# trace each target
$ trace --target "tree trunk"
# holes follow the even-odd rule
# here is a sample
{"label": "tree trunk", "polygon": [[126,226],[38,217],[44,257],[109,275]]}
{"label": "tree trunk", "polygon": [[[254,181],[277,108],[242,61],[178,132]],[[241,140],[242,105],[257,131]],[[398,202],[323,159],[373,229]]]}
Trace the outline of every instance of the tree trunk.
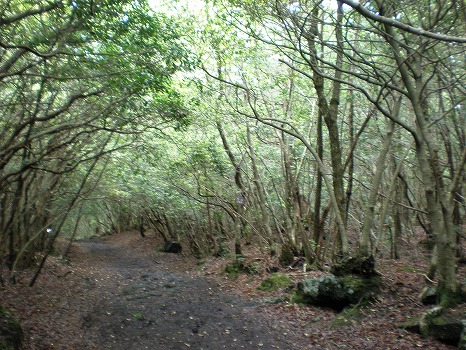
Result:
{"label": "tree trunk", "polygon": [[[313,232],[313,239],[315,243],[315,254],[316,262],[319,266],[321,262],[321,254],[323,242],[323,233],[325,221],[326,220],[322,220],[321,215],[322,189],[323,184],[322,173],[319,167],[316,164],[316,182],[314,202]],[[320,159],[323,159],[322,117],[320,109],[318,111],[317,128],[316,133],[317,153]]]}
{"label": "tree trunk", "polygon": [[342,162],[342,153],[338,125],[339,105],[341,89],[341,70],[343,50],[342,45],[343,44],[341,23],[343,16],[342,4],[338,3],[336,33],[338,47],[335,65],[335,77],[331,92],[331,99],[328,103],[324,83],[324,79],[320,70],[317,58],[319,54],[315,44],[314,38],[320,35],[317,20],[319,16],[319,7],[315,6],[313,13],[313,19],[311,25],[311,33],[308,39],[308,46],[311,53],[310,58],[310,67],[313,72],[313,81],[318,100],[318,106],[328,130],[330,147],[330,154],[332,169],[332,173],[333,189],[337,204],[334,210],[338,210],[344,224],[345,229],[343,232],[340,226],[337,227],[337,244],[338,248],[337,253],[338,256],[346,256],[348,253],[348,245],[346,233],[346,217],[345,213],[346,209],[345,201],[346,201],[343,183],[344,168]]}
{"label": "tree trunk", "polygon": [[231,149],[222,126],[220,122],[216,120],[216,126],[221,138],[224,149],[228,156],[231,163],[235,170],[235,175],[234,177],[235,183],[239,191],[235,200],[235,249],[237,256],[242,255],[241,242],[241,237],[243,236],[244,226],[244,216],[245,202],[246,198],[245,196],[246,192],[241,173],[242,171],[240,164],[237,161]]}
{"label": "tree trunk", "polygon": [[253,182],[255,186],[257,194],[258,199],[258,203],[261,213],[261,228],[264,230],[266,239],[271,245],[272,235],[272,230],[270,224],[270,218],[266,203],[266,196],[263,184],[260,178],[258,169],[257,164],[255,151],[252,142],[251,135],[251,131],[249,125],[247,125],[247,139],[253,174]]}
{"label": "tree trunk", "polygon": [[[394,129],[394,123],[390,120],[389,123],[388,130],[381,147],[376,165],[376,171],[372,179],[372,184],[366,206],[364,212],[364,219],[359,241],[359,255],[362,257],[368,257],[370,254],[370,234],[372,229],[375,216],[375,207],[377,200],[379,188],[382,180],[383,173],[385,169],[385,165],[386,157],[389,151]],[[377,229],[382,230],[382,226]]]}

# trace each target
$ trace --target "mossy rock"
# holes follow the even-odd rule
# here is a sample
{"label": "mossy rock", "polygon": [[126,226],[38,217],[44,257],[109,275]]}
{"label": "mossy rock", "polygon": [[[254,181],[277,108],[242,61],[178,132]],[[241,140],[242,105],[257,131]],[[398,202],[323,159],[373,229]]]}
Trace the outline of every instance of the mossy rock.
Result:
{"label": "mossy rock", "polygon": [[447,316],[439,316],[432,320],[428,330],[428,335],[446,344],[457,346],[460,342],[462,333],[463,333],[463,324],[461,320],[454,319]]}
{"label": "mossy rock", "polygon": [[24,334],[20,325],[19,321],[14,318],[7,310],[0,306],[0,350],[15,350],[19,349],[22,342],[24,338]]}
{"label": "mossy rock", "polygon": [[415,318],[410,318],[407,320],[397,325],[398,328],[404,329],[409,332],[419,334],[421,333],[420,326],[420,321],[421,317],[413,317]]}
{"label": "mossy rock", "polygon": [[465,286],[461,284],[458,284],[456,292],[444,292],[442,295],[439,291],[439,287],[436,285],[432,285],[425,287],[420,296],[421,301],[425,305],[434,305],[438,304],[445,308],[454,307],[454,306],[462,303],[466,303],[466,293]]}
{"label": "mossy rock", "polygon": [[359,307],[353,307],[349,308],[346,308],[339,314],[334,319],[331,324],[331,328],[337,328],[350,325],[354,323],[358,323],[362,320],[363,316],[363,315]]}
{"label": "mossy rock", "polygon": [[373,256],[368,257],[347,257],[337,262],[332,266],[331,273],[337,276],[342,276],[351,274],[369,278],[373,276],[379,276],[379,273],[375,269],[375,260]]}
{"label": "mossy rock", "polygon": [[466,350],[466,320],[463,320],[462,322],[463,326],[463,330],[461,335],[459,344],[458,345],[459,349],[464,350]]}
{"label": "mossy rock", "polygon": [[446,344],[456,346],[463,350],[466,350],[466,313],[462,310],[446,310],[437,306],[427,312],[420,317],[409,320],[397,326],[403,328],[411,332],[420,334],[425,338],[432,338]]}
{"label": "mossy rock", "polygon": [[372,299],[374,294],[380,290],[381,284],[380,278],[376,276],[369,278],[364,278],[360,276],[352,275],[336,276],[332,274],[328,274],[314,279],[305,279],[297,285],[298,287],[292,299],[295,302],[314,305],[331,308],[335,310],[340,311],[349,306],[359,304],[362,302]]}
{"label": "mossy rock", "polygon": [[425,287],[420,296],[421,302],[425,305],[434,305],[437,303],[438,299],[438,291],[436,286],[427,286],[429,287]]}
{"label": "mossy rock", "polygon": [[290,277],[283,273],[273,273],[273,274],[264,280],[262,282],[258,288],[256,288],[262,291],[273,291],[282,288],[290,286],[292,283],[292,281]]}

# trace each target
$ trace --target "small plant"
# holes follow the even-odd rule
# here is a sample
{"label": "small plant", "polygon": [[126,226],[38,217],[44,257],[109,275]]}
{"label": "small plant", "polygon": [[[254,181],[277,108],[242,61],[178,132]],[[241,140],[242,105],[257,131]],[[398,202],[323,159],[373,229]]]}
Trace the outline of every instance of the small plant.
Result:
{"label": "small plant", "polygon": [[142,319],[143,317],[144,316],[140,313],[135,313],[134,312],[133,317],[137,319]]}
{"label": "small plant", "polygon": [[224,271],[226,273],[229,278],[234,279],[238,277],[238,276],[242,271],[241,267],[237,260],[234,261],[229,263],[225,266]]}

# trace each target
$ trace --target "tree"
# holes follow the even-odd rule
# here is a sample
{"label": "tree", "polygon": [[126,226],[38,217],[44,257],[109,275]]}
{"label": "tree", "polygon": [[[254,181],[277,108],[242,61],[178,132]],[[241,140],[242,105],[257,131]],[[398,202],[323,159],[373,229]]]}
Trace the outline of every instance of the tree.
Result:
{"label": "tree", "polygon": [[[236,26],[253,38],[270,45],[285,57],[281,62],[312,80],[329,134],[331,149],[333,187],[326,187],[334,192],[339,214],[343,213],[342,168],[342,155],[335,122],[339,112],[340,86],[344,86],[365,99],[379,113],[398,125],[414,139],[416,159],[421,172],[427,216],[437,243],[436,258],[438,262],[440,301],[441,305],[448,305],[457,291],[454,272],[457,231],[453,222],[459,223],[455,202],[464,174],[464,146],[451,153],[448,143],[443,142],[446,152],[441,149],[442,133],[437,133],[435,129],[438,124],[455,131],[460,145],[464,134],[454,117],[462,107],[464,87],[460,80],[465,71],[461,65],[465,39],[460,36],[463,16],[459,3],[414,4],[401,1],[391,2],[373,1],[364,5],[351,1],[339,1],[334,9],[324,4],[304,1],[291,4],[279,2],[232,2],[228,3],[244,9],[245,17],[230,13]],[[390,133],[379,157],[379,170],[374,173],[375,182],[365,214],[366,220],[360,248],[361,255],[368,254],[368,233],[371,228],[372,209],[384,158],[389,146]],[[225,83],[247,92],[247,101],[254,117],[275,127],[274,120],[260,117],[261,112],[257,107],[257,94],[245,84],[224,80]],[[443,176],[444,169],[450,169],[450,178]],[[333,90],[324,90],[325,82],[333,86]],[[325,21],[326,25],[323,30],[318,26]],[[434,260],[431,278],[437,264]],[[363,122],[361,132],[367,123]],[[451,164],[448,168],[442,164]]]}
{"label": "tree", "polygon": [[[386,43],[387,59],[392,70],[383,72],[391,75],[389,82],[392,86],[393,94],[401,92],[408,105],[410,119],[403,120],[387,110],[383,102],[370,98],[386,116],[406,129],[414,137],[416,155],[425,191],[427,214],[436,241],[439,282],[439,303],[445,307],[457,301],[458,288],[455,275],[456,231],[453,223],[454,197],[461,186],[458,182],[464,175],[464,158],[465,148],[460,148],[456,159],[449,158],[457,172],[449,178],[443,176],[443,164],[449,164],[442,161],[446,154],[441,152],[439,138],[434,127],[438,123],[454,126],[448,122],[449,113],[438,109],[434,102],[437,98],[446,103],[444,90],[449,91],[449,84],[453,83],[460,94],[449,94],[448,111],[454,112],[460,102],[461,91],[465,89],[460,82],[460,76],[465,72],[449,63],[451,56],[458,57],[464,52],[464,45],[458,44],[465,39],[457,36],[458,28],[464,27],[458,3],[440,2],[434,5],[425,3],[409,6],[403,2],[383,2],[377,1],[367,6],[362,6],[351,1],[341,1],[349,5],[362,15],[368,23],[376,23],[377,31],[373,34]],[[375,63],[365,56],[365,66]],[[417,30],[413,27],[422,27],[424,30]],[[403,8],[403,12],[398,12],[397,8]]]}
{"label": "tree", "polygon": [[79,169],[98,160],[104,160],[109,153],[130,146],[139,133],[157,127],[158,123],[177,119],[181,122],[186,116],[176,92],[171,86],[171,75],[189,64],[189,58],[178,40],[180,36],[174,29],[176,24],[166,17],[153,13],[144,2],[116,1],[111,3],[100,1],[52,2],[10,1],[2,5],[0,52],[1,107],[0,180],[2,215],[0,219],[1,235],[1,262],[6,261],[11,268],[20,257],[27,263],[36,252],[41,250],[49,238],[45,229],[68,215],[70,210],[62,210],[63,203],[76,204],[72,193],[74,185],[70,179],[80,183],[87,172]]}

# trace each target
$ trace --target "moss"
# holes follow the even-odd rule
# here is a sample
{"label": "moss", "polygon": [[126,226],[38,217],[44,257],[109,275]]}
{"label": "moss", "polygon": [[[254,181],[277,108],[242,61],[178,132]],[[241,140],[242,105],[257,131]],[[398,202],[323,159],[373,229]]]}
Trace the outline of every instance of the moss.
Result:
{"label": "moss", "polygon": [[14,318],[7,310],[0,306],[0,350],[14,350],[19,349],[23,339],[24,339],[24,334],[20,325],[19,321]]}
{"label": "moss", "polygon": [[290,301],[295,304],[299,304],[301,305],[308,304],[306,296],[301,292],[303,291],[296,290],[291,297]]}
{"label": "moss", "polygon": [[244,272],[251,275],[258,275],[262,268],[262,266],[260,262],[253,262],[248,264],[247,264],[244,266],[243,267]]}
{"label": "moss", "polygon": [[456,291],[453,291],[449,289],[445,288],[443,288],[439,285],[438,287],[437,285],[438,301],[439,305],[446,309],[452,307],[453,307],[459,304],[463,301],[462,289],[460,285],[457,286]]}
{"label": "moss", "polygon": [[347,308],[342,311],[333,321],[331,325],[332,328],[337,328],[337,327],[349,325],[355,322],[358,323],[360,322],[363,316],[359,307],[350,307],[352,308]]}
{"label": "moss", "polygon": [[225,266],[224,271],[227,275],[228,277],[232,279],[236,279],[240,274],[245,273],[250,273],[250,270],[247,265],[245,265],[244,257],[240,256],[237,256],[235,260],[229,263]]}
{"label": "moss", "polygon": [[279,289],[279,288],[288,287],[292,282],[289,276],[288,276],[283,273],[275,273],[270,276],[264,280],[262,282],[258,288],[259,290],[264,291],[273,291]]}
{"label": "moss", "polygon": [[425,338],[433,338],[446,344],[456,346],[461,349],[466,350],[466,320],[464,319],[466,315],[462,309],[454,310],[446,310],[441,307],[436,306],[419,317],[410,319],[397,326],[413,333],[421,334]]}
{"label": "moss", "polygon": [[359,297],[367,297],[380,291],[382,284],[380,276],[373,276],[368,278],[364,278],[359,276],[351,275],[347,275],[339,278],[340,283],[341,283],[349,294],[353,293]]}
{"label": "moss", "polygon": [[239,275],[243,273],[251,275],[255,275],[259,273],[262,269],[262,265],[258,262],[251,262],[247,263],[245,258],[241,255],[237,255],[234,261],[230,262],[225,266],[224,271],[228,276],[230,278],[235,279]]}
{"label": "moss", "polygon": [[410,318],[405,321],[398,324],[397,327],[403,329],[404,329],[410,332],[420,334],[420,317],[413,317],[415,318]]}
{"label": "moss", "polygon": [[427,272],[425,270],[411,267],[407,266],[402,266],[398,268],[400,269],[399,270],[408,272],[417,273],[421,273],[426,274]]}

